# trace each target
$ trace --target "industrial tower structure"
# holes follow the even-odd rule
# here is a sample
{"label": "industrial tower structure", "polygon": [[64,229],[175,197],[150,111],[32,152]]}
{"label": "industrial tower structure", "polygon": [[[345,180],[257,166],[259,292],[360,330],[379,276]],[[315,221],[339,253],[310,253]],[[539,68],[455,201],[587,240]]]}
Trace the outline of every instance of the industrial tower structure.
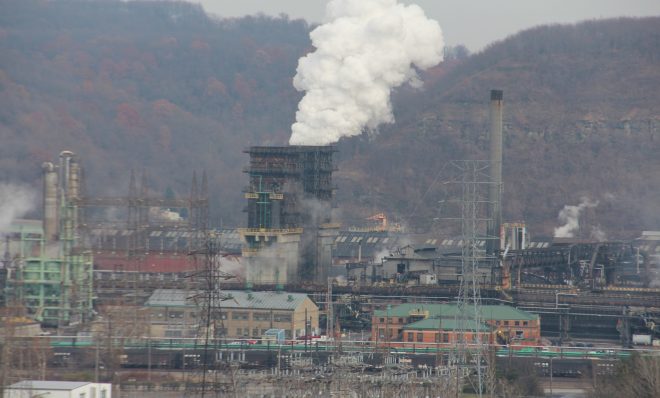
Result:
{"label": "industrial tower structure", "polygon": [[10,267],[10,275],[7,282],[9,299],[25,307],[28,314],[45,325],[61,327],[84,322],[91,318],[93,301],[92,276],[93,266],[92,253],[82,245],[78,229],[80,218],[79,208],[76,204],[81,195],[82,170],[74,152],[62,151],[57,166],[49,162],[43,163],[44,199],[44,218],[42,226],[25,223],[16,226],[13,236],[19,243],[19,248]]}
{"label": "industrial tower structure", "polygon": [[247,260],[247,282],[278,284],[305,281],[326,282],[327,268],[331,263],[331,247],[338,230],[338,225],[332,224],[332,212],[334,189],[332,185],[334,146],[299,146],[271,147],[255,146],[245,150],[250,156],[250,165],[244,170],[249,176],[249,184],[245,191],[247,218],[247,228],[240,230],[244,243],[243,255]]}

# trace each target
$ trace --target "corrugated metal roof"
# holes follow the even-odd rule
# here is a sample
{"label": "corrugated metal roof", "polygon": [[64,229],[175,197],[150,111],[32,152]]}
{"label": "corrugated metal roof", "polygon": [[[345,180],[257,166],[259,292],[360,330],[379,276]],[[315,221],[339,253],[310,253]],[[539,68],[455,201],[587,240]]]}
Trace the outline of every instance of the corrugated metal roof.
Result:
{"label": "corrugated metal roof", "polygon": [[[262,309],[285,310],[294,310],[299,307],[308,296],[300,293],[274,292],[270,291],[266,292],[255,292],[228,290],[221,293],[227,299],[220,303],[221,308]],[[177,289],[156,289],[144,305],[149,306],[163,306],[174,307],[195,306],[195,302],[194,298],[200,292]]]}
{"label": "corrugated metal roof", "polygon": [[223,294],[232,297],[222,303],[222,308],[241,308],[264,309],[293,310],[300,306],[307,297],[307,295],[299,293],[275,292],[258,292],[236,291],[223,291]]}
{"label": "corrugated metal roof", "polygon": [[25,380],[20,382],[12,384],[7,388],[12,389],[18,389],[23,390],[27,389],[34,390],[61,390],[68,391],[85,386],[91,384],[90,382],[55,381],[29,380]]}
{"label": "corrugated metal roof", "polygon": [[[454,304],[429,304],[407,303],[393,307],[389,310],[378,310],[373,312],[375,316],[385,317],[389,315],[391,317],[406,317],[416,313],[423,314],[428,313],[428,318],[437,317],[454,317],[458,307]],[[538,315],[532,314],[513,307],[502,305],[483,305],[481,308],[481,318],[485,320],[534,320],[538,318]]]}
{"label": "corrugated metal roof", "polygon": [[198,293],[197,291],[193,291],[180,289],[156,289],[146,302],[144,306],[169,307],[192,307],[196,306],[194,298]]}

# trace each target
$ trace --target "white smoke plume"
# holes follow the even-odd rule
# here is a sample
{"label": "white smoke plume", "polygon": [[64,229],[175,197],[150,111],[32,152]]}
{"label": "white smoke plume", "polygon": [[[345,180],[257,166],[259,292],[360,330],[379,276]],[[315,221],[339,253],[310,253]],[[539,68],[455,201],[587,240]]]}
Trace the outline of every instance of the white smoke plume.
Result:
{"label": "white smoke plume", "polygon": [[299,105],[290,140],[290,145],[327,145],[338,141],[341,137],[359,135],[365,128],[373,131],[380,123],[392,123],[394,119],[391,108],[390,93],[392,89],[407,82],[416,87],[422,86],[415,69],[424,70],[437,64],[442,60],[443,40],[442,32],[438,23],[427,18],[420,6],[399,4],[396,0],[332,0],[327,5],[326,12],[329,22],[313,30],[310,36],[316,50],[300,59],[293,83],[297,90],[306,92]]}
{"label": "white smoke plume", "polygon": [[37,196],[34,190],[24,186],[8,183],[0,183],[0,236],[8,232],[9,227],[15,219],[22,217],[27,213],[35,208]]}
{"label": "white smoke plume", "polygon": [[600,225],[596,226],[592,226],[591,229],[590,238],[599,242],[603,242],[607,240],[607,234],[601,229]]}
{"label": "white smoke plume", "polygon": [[245,264],[241,263],[241,258],[236,256],[226,256],[219,259],[218,270],[222,271],[232,275],[236,278],[232,281],[244,281],[246,272],[245,268]]}
{"label": "white smoke plume", "polygon": [[561,238],[570,238],[574,237],[579,228],[579,217],[581,212],[586,208],[592,208],[598,206],[599,202],[597,201],[591,201],[588,197],[583,197],[580,204],[576,206],[572,205],[565,205],[563,209],[559,213],[558,217],[562,225],[554,229],[554,237]]}

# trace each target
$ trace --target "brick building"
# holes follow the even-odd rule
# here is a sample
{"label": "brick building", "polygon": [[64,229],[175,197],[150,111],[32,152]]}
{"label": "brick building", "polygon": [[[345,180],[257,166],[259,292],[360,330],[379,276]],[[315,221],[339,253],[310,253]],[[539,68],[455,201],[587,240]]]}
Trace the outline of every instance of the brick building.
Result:
{"label": "brick building", "polygon": [[374,312],[372,323],[372,341],[394,343],[398,342],[413,343],[442,343],[451,344],[456,341],[456,330],[465,330],[468,342],[477,341],[476,336],[480,334],[480,341],[501,344],[511,343],[525,345],[535,345],[540,343],[540,320],[539,316],[509,306],[499,305],[485,305],[481,306],[480,321],[477,325],[474,321],[474,317],[467,314],[463,320],[457,313],[457,306],[453,304],[429,304],[407,303]]}

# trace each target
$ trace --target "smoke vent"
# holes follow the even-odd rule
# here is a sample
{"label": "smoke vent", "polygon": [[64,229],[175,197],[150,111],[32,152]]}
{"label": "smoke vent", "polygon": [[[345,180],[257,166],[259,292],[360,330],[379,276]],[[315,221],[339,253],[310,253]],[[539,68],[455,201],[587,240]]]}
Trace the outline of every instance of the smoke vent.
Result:
{"label": "smoke vent", "polygon": [[490,181],[489,200],[492,210],[490,215],[491,221],[488,229],[489,243],[487,250],[490,255],[500,249],[500,241],[499,237],[500,227],[502,223],[501,206],[502,166],[502,152],[503,108],[503,90],[491,90],[490,103]]}

